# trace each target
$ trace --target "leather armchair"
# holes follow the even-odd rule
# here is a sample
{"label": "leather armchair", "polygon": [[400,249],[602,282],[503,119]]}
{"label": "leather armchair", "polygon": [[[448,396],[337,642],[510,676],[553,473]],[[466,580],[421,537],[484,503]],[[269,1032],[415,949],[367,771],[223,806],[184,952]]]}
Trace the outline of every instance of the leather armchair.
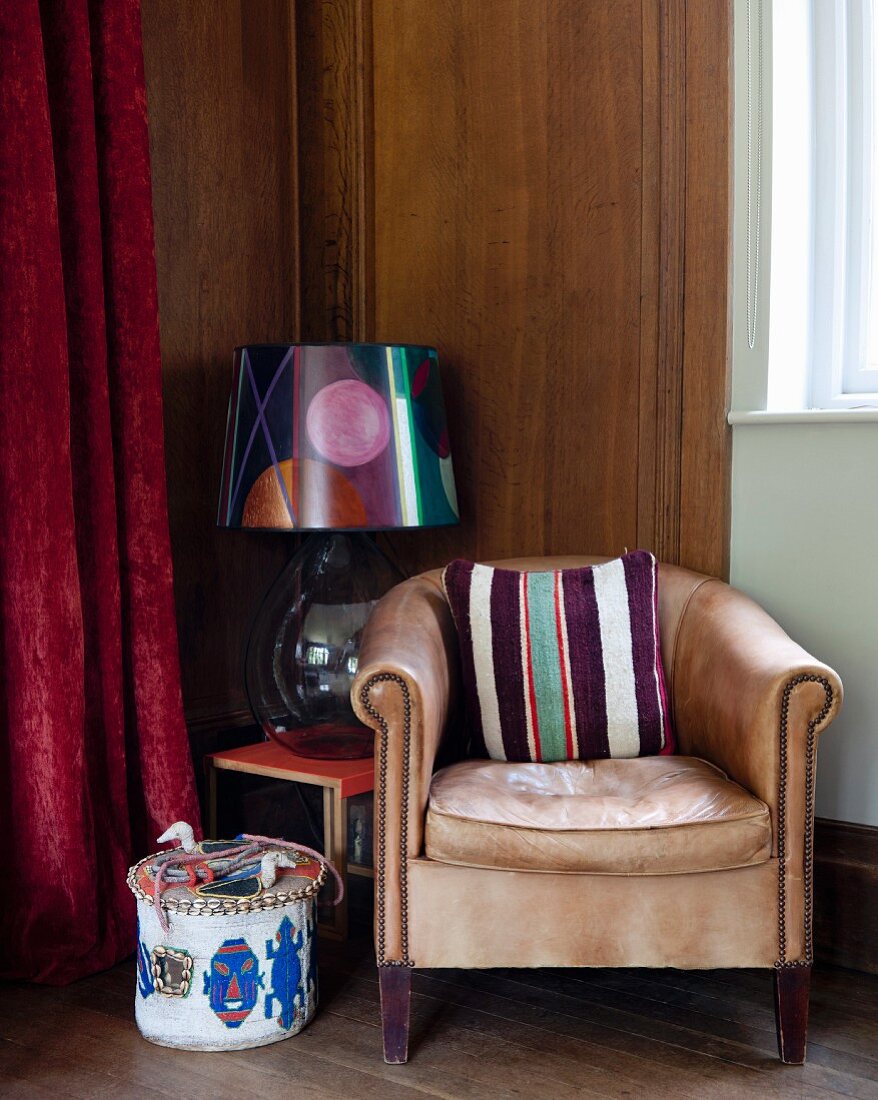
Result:
{"label": "leather armchair", "polygon": [[[807,654],[751,599],[718,580],[669,565],[659,565],[659,605],[663,655],[678,756],[546,765],[463,762],[466,743],[459,714],[457,637],[437,571],[406,580],[381,599],[366,628],[352,697],[357,714],[376,731],[375,936],[381,991],[385,1061],[407,1061],[411,968],[624,966],[689,968],[764,967],[774,970],[779,1053],[784,1062],[804,1062],[812,941],[813,816],[817,737],[841,708],[842,686],[836,672]],[[519,559],[497,563],[508,568],[553,569],[595,564],[604,558]],[[561,831],[549,808],[559,783],[567,797]]]}

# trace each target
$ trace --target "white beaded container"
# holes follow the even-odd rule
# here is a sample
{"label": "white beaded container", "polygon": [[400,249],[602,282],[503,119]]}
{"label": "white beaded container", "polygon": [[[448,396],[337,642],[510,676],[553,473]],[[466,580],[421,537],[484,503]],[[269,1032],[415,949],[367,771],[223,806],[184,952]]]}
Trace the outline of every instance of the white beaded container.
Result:
{"label": "white beaded container", "polygon": [[[160,895],[169,930],[164,930],[154,906],[152,865],[167,852],[151,855],[130,869],[127,882],[137,900],[138,928],[137,988],[135,995],[135,1018],[142,1035],[154,1044],[190,1050],[223,1051],[266,1045],[295,1035],[313,1018],[317,1005],[315,898],[326,877],[326,869],[314,858],[285,852],[293,867],[277,866],[272,886],[265,887],[259,872],[208,882],[172,883]],[[207,864],[236,842],[204,842],[196,846]]]}

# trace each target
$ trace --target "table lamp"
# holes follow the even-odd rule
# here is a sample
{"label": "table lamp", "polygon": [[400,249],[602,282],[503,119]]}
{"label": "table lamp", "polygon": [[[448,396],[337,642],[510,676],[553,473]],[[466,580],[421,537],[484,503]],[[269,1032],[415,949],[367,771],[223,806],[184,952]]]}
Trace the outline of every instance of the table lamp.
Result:
{"label": "table lamp", "polygon": [[361,632],[377,600],[402,577],[367,532],[456,524],[459,518],[436,350],[416,345],[305,343],[248,345],[235,349],[218,517],[219,527],[310,533],[267,593],[252,626],[245,657],[245,681],[251,709],[267,735],[299,755],[327,759],[371,756],[373,734],[355,718],[348,695],[356,672]]}

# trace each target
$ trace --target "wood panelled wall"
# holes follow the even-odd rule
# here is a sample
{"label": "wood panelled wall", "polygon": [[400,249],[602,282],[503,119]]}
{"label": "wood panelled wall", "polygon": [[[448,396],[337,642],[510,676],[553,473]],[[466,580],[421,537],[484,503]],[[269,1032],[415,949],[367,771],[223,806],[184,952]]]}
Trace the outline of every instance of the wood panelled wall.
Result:
{"label": "wood panelled wall", "polygon": [[440,352],[463,519],[460,528],[385,536],[410,571],[465,555],[484,559],[522,553],[609,553],[645,545],[664,559],[722,575],[727,571],[729,442],[727,425],[731,21],[728,0],[293,0],[144,0],[168,426],[169,483],[186,696],[191,716],[207,715],[240,679],[240,645],[256,594],[277,562],[276,539],[212,531],[230,351],[234,343],[263,339],[362,339],[435,343]]}
{"label": "wood panelled wall", "polygon": [[406,539],[414,558],[585,552],[611,553],[637,544],[640,343],[642,326],[643,67],[639,0],[560,4],[534,0],[471,4],[466,0],[418,6],[420,19],[405,21],[406,2],[374,4],[374,108],[375,116],[375,329],[387,340],[415,339],[420,331],[438,344],[445,377],[464,524],[428,540]]}
{"label": "wood panelled wall", "polygon": [[[298,8],[300,123],[303,211],[313,207],[321,217],[302,220],[305,335],[436,343],[443,369],[463,518],[460,529],[392,536],[393,547],[412,571],[464,555],[485,559],[520,553],[617,552],[640,545],[664,558],[713,573],[727,573],[730,435],[725,419],[728,394],[731,28],[729,0],[482,0],[326,0]],[[300,108],[319,95],[324,112]]]}
{"label": "wood panelled wall", "polygon": [[243,687],[243,647],[257,602],[285,559],[288,547],[280,536],[217,530],[215,524],[234,345],[252,341],[293,339],[298,331],[298,233],[296,205],[294,31],[291,3],[280,0],[142,0],[142,18],[148,99],[163,366],[169,502],[184,697],[188,722],[196,729],[251,721]]}

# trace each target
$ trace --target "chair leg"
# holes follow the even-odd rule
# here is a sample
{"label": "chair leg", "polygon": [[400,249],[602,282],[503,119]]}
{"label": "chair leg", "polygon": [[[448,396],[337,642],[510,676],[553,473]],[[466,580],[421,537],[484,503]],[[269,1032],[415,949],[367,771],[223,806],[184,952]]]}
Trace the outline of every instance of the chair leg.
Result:
{"label": "chair leg", "polygon": [[811,966],[798,966],[775,969],[774,976],[776,1023],[779,1056],[782,1062],[789,1064],[804,1064],[807,1036]]}
{"label": "chair leg", "polygon": [[408,1061],[408,1051],[411,981],[411,968],[406,966],[378,966],[379,979],[384,1053],[384,1061],[389,1064],[402,1064]]}

